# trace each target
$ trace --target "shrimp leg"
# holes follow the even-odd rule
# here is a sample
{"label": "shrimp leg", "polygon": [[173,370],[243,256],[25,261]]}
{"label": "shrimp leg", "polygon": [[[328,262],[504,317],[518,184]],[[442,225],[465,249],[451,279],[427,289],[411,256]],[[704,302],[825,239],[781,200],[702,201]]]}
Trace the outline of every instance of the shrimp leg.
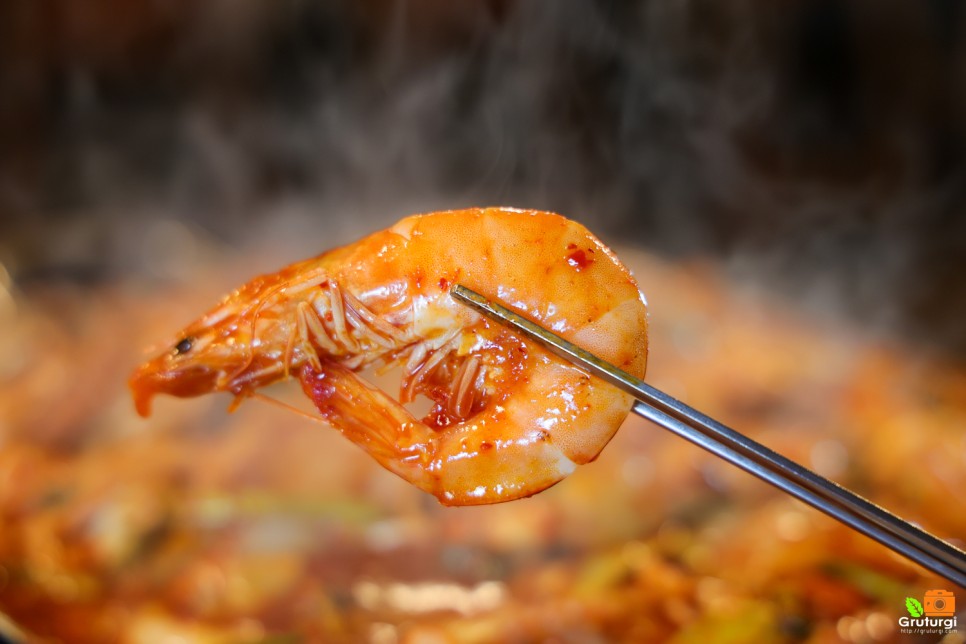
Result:
{"label": "shrimp leg", "polygon": [[437,437],[432,429],[412,416],[404,406],[380,390],[371,386],[344,366],[324,359],[318,367],[306,363],[298,374],[303,389],[325,419],[389,470],[429,491],[429,482],[419,480],[436,451]]}

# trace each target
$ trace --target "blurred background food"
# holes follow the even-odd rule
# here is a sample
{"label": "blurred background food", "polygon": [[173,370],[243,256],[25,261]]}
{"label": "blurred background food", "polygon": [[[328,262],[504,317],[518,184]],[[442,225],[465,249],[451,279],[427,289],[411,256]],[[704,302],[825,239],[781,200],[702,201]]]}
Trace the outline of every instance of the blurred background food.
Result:
{"label": "blurred background food", "polygon": [[0,0],[0,614],[0,631],[69,642],[257,641],[896,641],[903,599],[944,583],[643,421],[631,420],[598,460],[546,493],[504,506],[446,509],[383,470],[328,428],[252,401],[228,416],[226,400],[160,401],[150,421],[136,419],[123,382],[148,345],[159,344],[237,283],[421,211],[489,204],[552,209],[582,221],[611,244],[637,275],[653,311],[650,382],[947,537],[966,536],[961,490],[966,489],[966,261],[964,11],[954,0],[731,2],[323,1]]}

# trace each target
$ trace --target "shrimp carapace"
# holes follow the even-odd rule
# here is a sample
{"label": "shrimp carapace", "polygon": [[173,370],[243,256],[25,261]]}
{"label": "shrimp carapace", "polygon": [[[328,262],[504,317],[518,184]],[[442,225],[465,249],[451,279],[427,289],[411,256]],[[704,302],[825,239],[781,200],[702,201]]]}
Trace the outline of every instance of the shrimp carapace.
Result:
{"label": "shrimp carapace", "polygon": [[[630,411],[632,398],[454,301],[449,288],[458,282],[512,309],[636,376],[644,376],[647,352],[646,305],[633,278],[616,256],[583,226],[553,213],[488,207],[413,216],[357,242],[257,278],[226,296],[220,304],[180,333],[166,352],[141,366],[129,382],[139,414],[148,415],[154,393],[190,396],[225,390],[241,400],[263,386],[288,377],[296,378],[323,418],[393,472],[449,505],[494,503],[529,496],[552,485],[598,455]],[[400,392],[394,397],[368,383],[357,374],[367,366],[402,365]],[[404,405],[419,396],[429,398],[431,410],[418,419]]]}

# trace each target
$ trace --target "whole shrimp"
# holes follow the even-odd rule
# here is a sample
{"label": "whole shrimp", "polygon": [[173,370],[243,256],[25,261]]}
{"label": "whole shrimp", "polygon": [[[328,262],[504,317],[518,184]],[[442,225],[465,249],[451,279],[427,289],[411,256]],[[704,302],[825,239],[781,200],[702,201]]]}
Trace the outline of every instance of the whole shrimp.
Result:
{"label": "whole shrimp", "polygon": [[[263,386],[294,375],[323,418],[391,471],[450,505],[495,503],[530,496],[554,484],[600,454],[630,410],[632,398],[452,300],[449,288],[458,282],[499,302],[640,378],[644,375],[647,352],[646,305],[632,276],[609,249],[580,224],[551,213],[489,207],[412,216],[359,241],[255,279],[226,296],[220,304],[180,333],[171,349],[142,365],[129,380],[138,412],[147,417],[154,393],[188,397],[219,390],[234,394],[236,404]],[[368,366],[403,365],[398,400],[365,382],[357,373]],[[433,408],[419,420],[404,406],[420,394],[429,398]]]}

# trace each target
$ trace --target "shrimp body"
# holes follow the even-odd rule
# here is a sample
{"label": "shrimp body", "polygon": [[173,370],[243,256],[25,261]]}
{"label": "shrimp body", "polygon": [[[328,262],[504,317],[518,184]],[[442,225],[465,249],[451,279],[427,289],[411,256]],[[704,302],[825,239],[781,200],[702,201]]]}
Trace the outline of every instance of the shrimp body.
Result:
{"label": "shrimp body", "polygon": [[[551,213],[490,208],[415,215],[357,242],[256,279],[227,296],[221,304],[182,332],[174,348],[140,367],[130,381],[138,411],[147,416],[152,395],[159,392],[188,396],[223,390],[243,399],[263,386],[290,376],[297,377],[323,418],[393,472],[449,505],[494,503],[529,496],[549,487],[598,455],[627,415],[632,398],[454,301],[448,291],[456,282],[482,293],[637,376],[644,376],[647,348],[645,303],[633,278],[608,248],[581,225]],[[376,389],[356,374],[365,367],[402,364],[402,376],[398,399]],[[433,404],[427,416],[418,419],[404,406],[421,394]]]}

